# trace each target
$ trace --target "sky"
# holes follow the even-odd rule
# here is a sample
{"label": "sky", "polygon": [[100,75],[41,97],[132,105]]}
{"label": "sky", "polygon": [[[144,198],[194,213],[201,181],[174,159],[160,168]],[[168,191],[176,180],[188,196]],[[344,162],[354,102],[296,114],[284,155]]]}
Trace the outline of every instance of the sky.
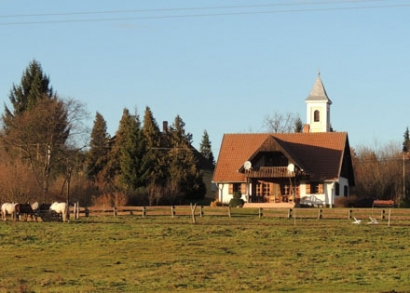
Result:
{"label": "sky", "polygon": [[166,121],[171,125],[177,115],[183,119],[187,132],[193,134],[193,146],[199,148],[205,129],[209,136],[214,154],[217,158],[224,133],[266,132],[265,119],[275,113],[298,115],[306,123],[306,100],[319,72],[331,102],[331,124],[334,130],[348,132],[350,146],[355,147],[394,144],[402,144],[404,131],[410,124],[410,1],[383,1],[264,0],[167,0],[66,1],[60,0],[0,0],[0,100],[3,113],[5,104],[10,106],[8,97],[13,84],[20,84],[22,74],[32,60],[37,60],[50,78],[53,89],[63,98],[73,98],[83,103],[91,116],[86,122],[91,129],[96,112],[101,113],[107,123],[108,132],[113,136],[118,128],[124,107],[139,114],[142,120],[146,106],[150,107],[159,127]]}

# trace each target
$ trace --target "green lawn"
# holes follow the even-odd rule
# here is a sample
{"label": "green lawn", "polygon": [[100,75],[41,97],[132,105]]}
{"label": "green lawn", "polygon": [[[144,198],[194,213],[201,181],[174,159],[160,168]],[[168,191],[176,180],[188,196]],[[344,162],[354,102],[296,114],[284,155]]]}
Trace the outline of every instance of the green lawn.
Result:
{"label": "green lawn", "polygon": [[283,219],[248,217],[211,217],[197,218],[197,224],[192,224],[190,217],[172,217],[105,216],[101,217],[80,218],[69,223],[35,222],[0,222],[0,292],[221,292],[392,292],[410,292],[410,227],[405,224],[387,226],[386,221],[376,225],[355,225],[346,220],[327,220]]}

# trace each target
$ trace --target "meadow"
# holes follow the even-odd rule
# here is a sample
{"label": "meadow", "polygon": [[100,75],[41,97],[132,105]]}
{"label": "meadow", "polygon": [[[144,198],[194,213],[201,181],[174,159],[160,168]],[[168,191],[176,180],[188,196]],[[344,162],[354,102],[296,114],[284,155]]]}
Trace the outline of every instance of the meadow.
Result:
{"label": "meadow", "polygon": [[355,225],[349,220],[284,219],[248,217],[200,217],[194,225],[189,216],[174,217],[156,216],[143,218],[133,215],[115,217],[109,216],[82,218],[65,223],[57,222],[17,222],[9,221],[0,223],[0,292],[175,292],[406,292],[410,292],[410,222],[389,225],[384,221],[376,225]]}

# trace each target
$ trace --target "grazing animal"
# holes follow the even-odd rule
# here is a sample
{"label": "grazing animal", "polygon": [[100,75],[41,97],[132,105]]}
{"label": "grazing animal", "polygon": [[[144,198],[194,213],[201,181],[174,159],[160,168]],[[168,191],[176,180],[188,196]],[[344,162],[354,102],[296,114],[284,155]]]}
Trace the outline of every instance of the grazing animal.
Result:
{"label": "grazing animal", "polygon": [[38,211],[39,207],[39,203],[37,202],[35,202],[31,204],[31,207],[33,211],[34,212]]}
{"label": "grazing animal", "polygon": [[14,219],[15,213],[15,203],[3,203],[2,208],[1,206],[2,218],[5,222],[7,220],[7,216],[8,214],[12,216],[13,220]]}
{"label": "grazing animal", "polygon": [[19,220],[20,216],[24,214],[25,215],[24,219],[26,222],[29,216],[30,216],[31,220],[33,215],[33,210],[30,204],[28,203],[25,204],[16,204],[15,207],[16,216],[16,220]]}
{"label": "grazing animal", "polygon": [[40,208],[40,206],[38,202],[35,202],[31,204],[32,211],[31,220],[34,215],[36,221],[38,220],[37,218],[39,214]]}
{"label": "grazing animal", "polygon": [[66,202],[53,202],[55,203],[51,204],[50,209],[51,212],[56,212],[54,213],[61,214],[62,216],[63,223],[64,222],[68,220],[68,206]]}

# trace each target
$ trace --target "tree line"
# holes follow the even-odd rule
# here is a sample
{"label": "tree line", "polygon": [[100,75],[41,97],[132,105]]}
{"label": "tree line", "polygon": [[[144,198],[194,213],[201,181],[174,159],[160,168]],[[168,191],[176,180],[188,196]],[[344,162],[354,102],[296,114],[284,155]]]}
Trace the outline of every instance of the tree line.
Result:
{"label": "tree line", "polygon": [[[32,201],[75,200],[84,205],[95,203],[118,204],[140,204],[149,205],[195,201],[203,198],[207,188],[202,179],[202,167],[212,169],[215,163],[208,132],[204,131],[199,151],[192,147],[192,134],[187,132],[182,118],[178,114],[170,125],[166,124],[160,129],[150,108],[146,107],[142,117],[135,110],[132,114],[128,109],[124,109],[117,131],[112,138],[107,132],[107,125],[103,116],[97,111],[91,131],[85,124],[88,114],[83,104],[75,99],[63,99],[52,88],[49,77],[44,72],[39,62],[33,59],[23,73],[20,83],[11,87],[9,97],[10,105],[4,105],[4,111],[1,116],[0,144],[0,202],[10,201],[23,202]],[[357,198],[393,199],[402,206],[409,205],[410,169],[410,137],[408,127],[405,132],[402,149],[394,143],[381,147],[376,144],[369,146],[360,146],[351,150],[356,186],[353,192]],[[265,117],[265,126],[269,132],[302,132],[302,122],[298,115],[289,113],[285,115],[277,114]]]}
{"label": "tree line", "polygon": [[370,146],[363,146],[356,149],[351,149],[352,160],[356,180],[355,195],[359,198],[369,198],[387,200],[394,200],[397,205],[401,207],[410,207],[410,156],[409,152],[410,148],[410,139],[409,130],[407,127],[403,135],[404,139],[402,145],[392,142],[383,146],[378,146],[377,142]]}
{"label": "tree line", "polygon": [[34,59],[23,73],[20,84],[12,86],[9,96],[10,106],[4,104],[4,112],[1,117],[2,126],[0,134],[1,143],[0,156],[0,201],[26,202],[34,200],[48,202],[55,200],[76,200],[85,205],[94,203],[115,204],[156,204],[181,202],[187,200],[201,200],[207,191],[202,176],[202,168],[212,169],[215,164],[208,133],[204,131],[199,151],[192,147],[192,135],[186,131],[183,119],[178,114],[170,126],[164,124],[161,131],[150,108],[146,106],[142,121],[136,110],[134,114],[125,108],[115,135],[111,137],[108,133],[105,118],[97,111],[91,132],[85,125],[88,114],[83,104],[77,100],[61,98],[52,88],[49,77],[44,73],[40,63]]}

